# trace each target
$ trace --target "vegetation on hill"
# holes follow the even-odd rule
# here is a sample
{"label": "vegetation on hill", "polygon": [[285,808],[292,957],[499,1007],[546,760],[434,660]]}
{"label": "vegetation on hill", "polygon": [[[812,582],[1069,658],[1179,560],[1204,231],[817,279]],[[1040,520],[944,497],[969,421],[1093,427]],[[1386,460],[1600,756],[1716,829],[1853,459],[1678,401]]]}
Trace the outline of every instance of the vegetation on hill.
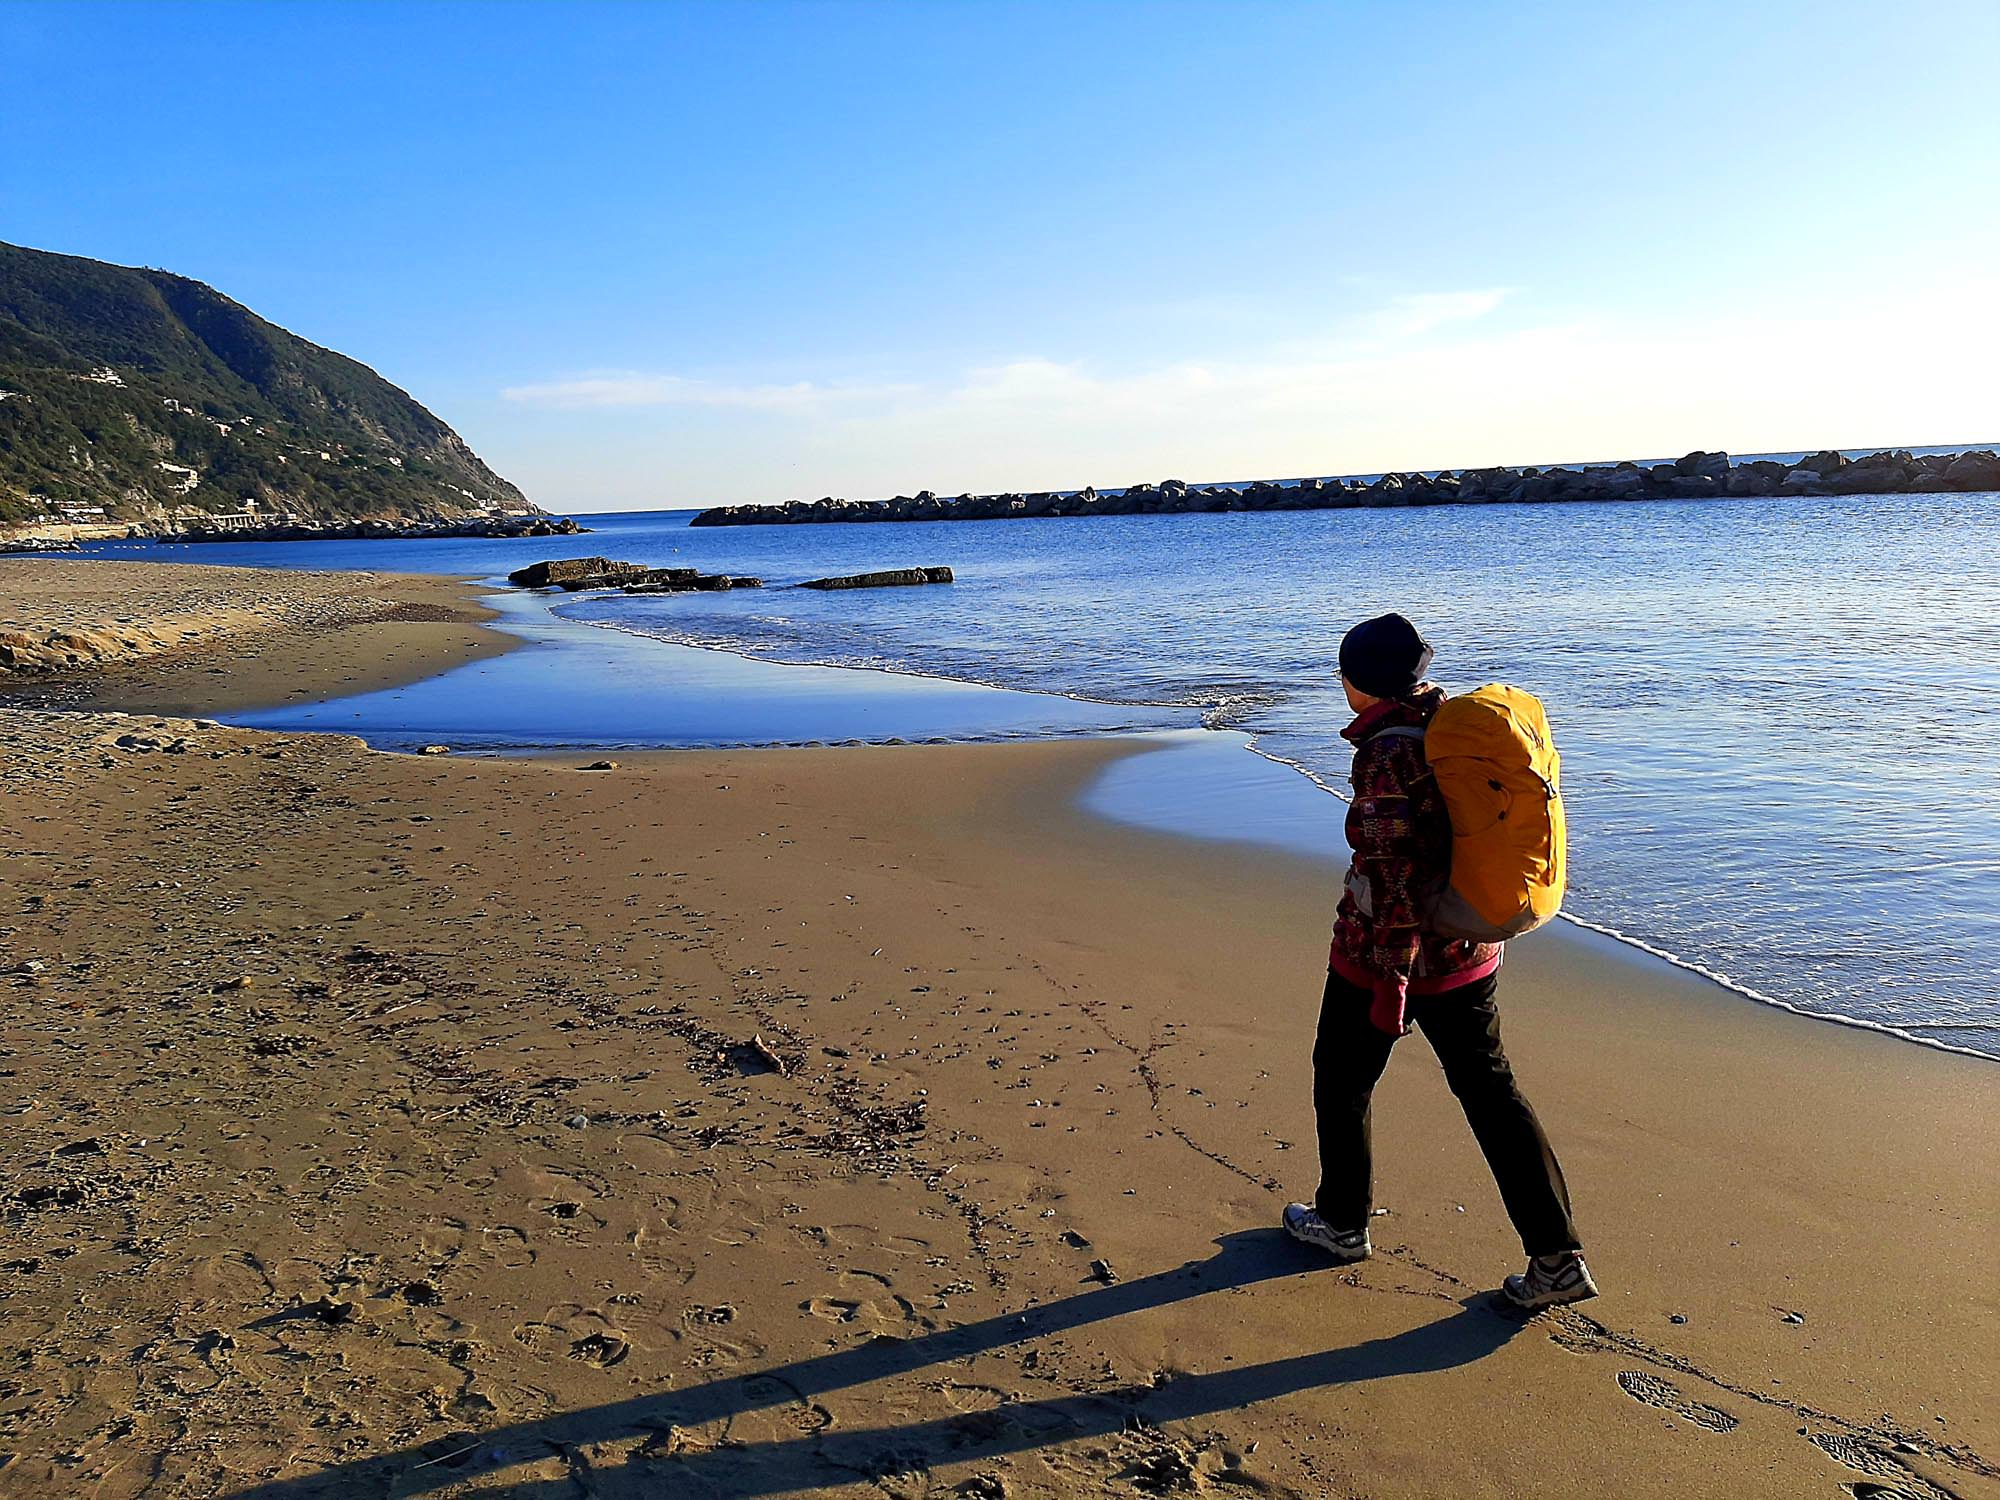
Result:
{"label": "vegetation on hill", "polygon": [[484,509],[527,510],[521,491],[492,472],[442,420],[365,365],[299,338],[197,281],[162,271],[129,268],[0,243],[0,524],[97,507],[112,519],[160,519],[189,509],[212,513],[256,511],[327,519],[362,517],[445,519]]}

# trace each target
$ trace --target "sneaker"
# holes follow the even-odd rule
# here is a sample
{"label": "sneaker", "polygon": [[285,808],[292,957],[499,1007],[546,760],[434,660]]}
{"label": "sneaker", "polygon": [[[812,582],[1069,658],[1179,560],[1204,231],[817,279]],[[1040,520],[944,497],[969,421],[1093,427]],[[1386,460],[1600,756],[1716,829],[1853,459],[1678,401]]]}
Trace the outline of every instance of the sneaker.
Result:
{"label": "sneaker", "polygon": [[1338,1231],[1324,1221],[1314,1209],[1305,1204],[1293,1203],[1284,1210],[1282,1221],[1284,1229],[1295,1239],[1326,1251],[1337,1261],[1348,1264],[1369,1258],[1372,1252],[1366,1226],[1350,1231]]}
{"label": "sneaker", "polygon": [[1531,1311],[1587,1300],[1598,1295],[1598,1289],[1591,1277],[1580,1251],[1565,1251],[1531,1258],[1524,1274],[1506,1276],[1501,1293],[1516,1308]]}

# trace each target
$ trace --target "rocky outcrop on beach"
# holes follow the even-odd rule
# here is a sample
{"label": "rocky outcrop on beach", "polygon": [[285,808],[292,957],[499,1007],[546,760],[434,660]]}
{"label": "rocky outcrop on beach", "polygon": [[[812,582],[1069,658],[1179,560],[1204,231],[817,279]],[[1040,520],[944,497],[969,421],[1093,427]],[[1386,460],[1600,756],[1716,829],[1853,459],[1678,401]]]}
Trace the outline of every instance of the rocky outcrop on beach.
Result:
{"label": "rocky outcrop on beach", "polygon": [[836,499],[717,507],[702,512],[689,523],[696,526],[1015,519],[1141,514],[1304,510],[1474,504],[1547,503],[2000,491],[2000,456],[1990,449],[1917,457],[1905,450],[1883,451],[1852,460],[1829,449],[1788,464],[1771,460],[1734,461],[1724,452],[1695,451],[1669,463],[1537,468],[1495,467],[1433,473],[1390,473],[1370,480],[1316,479],[1196,487],[1174,479],[1117,490],[940,496],[928,491],[877,502]]}
{"label": "rocky outcrop on beach", "polygon": [[18,538],[0,538],[0,555],[24,555],[74,552],[80,550],[80,543],[74,540],[30,536]]}
{"label": "rocky outcrop on beach", "polygon": [[922,585],[954,582],[952,570],[945,566],[935,566],[890,570],[815,579],[801,583],[799,587],[818,590],[839,590]]}

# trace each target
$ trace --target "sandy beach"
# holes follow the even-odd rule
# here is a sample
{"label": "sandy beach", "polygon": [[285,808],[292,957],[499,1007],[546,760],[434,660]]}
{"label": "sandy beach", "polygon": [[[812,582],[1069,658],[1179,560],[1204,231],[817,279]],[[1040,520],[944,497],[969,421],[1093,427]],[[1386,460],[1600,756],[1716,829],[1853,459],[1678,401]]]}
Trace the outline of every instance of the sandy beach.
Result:
{"label": "sandy beach", "polygon": [[494,616],[461,581],[432,575],[310,571],[15,556],[0,558],[0,695],[49,706],[138,709],[171,714],[205,714],[414,682],[452,665],[510,649],[511,638],[480,626]]}
{"label": "sandy beach", "polygon": [[[1316,862],[1150,834],[1080,815],[1079,791],[1132,741],[662,753],[510,760],[382,755],[342,736],[276,736],[198,724],[188,713],[348,691],[496,647],[461,585],[376,577],[368,596],[451,619],[360,617],[327,629],[278,618],[196,639],[66,689],[89,713],[0,706],[0,1068],[11,1143],[0,1220],[0,1490],[11,1496],[1013,1496],[1234,1492],[1305,1496],[2000,1496],[1999,1072],[1992,1064],[1765,1008],[1610,942],[1560,927],[1515,944],[1501,989],[1510,1053],[1565,1162],[1602,1298],[1528,1321],[1490,1308],[1488,1294],[1521,1258],[1484,1165],[1420,1038],[1405,1041],[1377,1098],[1377,1257],[1332,1270],[1273,1227],[1315,1180],[1307,1059],[1338,873]],[[47,624],[19,569],[73,568],[83,589],[112,564],[0,563],[0,616]],[[255,574],[245,587],[290,588],[307,575]]]}

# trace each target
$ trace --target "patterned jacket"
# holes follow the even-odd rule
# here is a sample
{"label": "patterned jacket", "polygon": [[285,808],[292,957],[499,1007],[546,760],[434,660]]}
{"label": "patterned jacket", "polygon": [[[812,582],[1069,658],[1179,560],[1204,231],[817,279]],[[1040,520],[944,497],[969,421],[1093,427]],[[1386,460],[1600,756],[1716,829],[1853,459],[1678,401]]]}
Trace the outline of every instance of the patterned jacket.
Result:
{"label": "patterned jacket", "polygon": [[1497,970],[1502,945],[1449,940],[1422,929],[1422,899],[1450,873],[1451,835],[1449,817],[1419,739],[1405,735],[1381,735],[1386,728],[1425,726],[1447,695],[1426,682],[1408,700],[1385,700],[1362,712],[1342,733],[1355,747],[1352,777],[1354,795],[1344,827],[1353,855],[1333,931],[1329,965],[1346,981],[1373,992],[1376,1024],[1399,1035],[1404,1030],[1403,1007],[1406,994],[1432,994],[1469,984]]}

